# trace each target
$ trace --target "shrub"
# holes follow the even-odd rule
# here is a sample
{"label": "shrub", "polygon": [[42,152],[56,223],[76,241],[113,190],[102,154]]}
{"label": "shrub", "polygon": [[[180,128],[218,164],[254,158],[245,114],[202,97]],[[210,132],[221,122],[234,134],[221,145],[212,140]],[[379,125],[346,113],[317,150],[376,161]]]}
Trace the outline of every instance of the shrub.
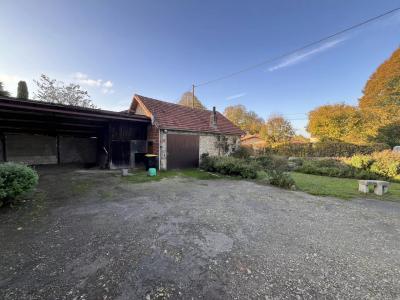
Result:
{"label": "shrub", "polygon": [[252,150],[250,148],[246,147],[240,147],[230,155],[236,158],[242,158],[246,159],[250,157],[252,154]]}
{"label": "shrub", "polygon": [[368,170],[371,165],[372,165],[373,161],[372,157],[369,155],[355,154],[357,155],[353,155],[350,159],[350,165],[354,167],[359,169]]}
{"label": "shrub", "polygon": [[38,174],[31,168],[27,166],[21,164],[13,163],[2,163],[0,166],[0,201],[3,203],[7,203],[13,201],[17,197],[26,192],[30,190],[37,185],[38,181]]}
{"label": "shrub", "polygon": [[290,170],[295,170],[303,165],[303,159],[298,157],[289,157],[288,160],[288,166]]}
{"label": "shrub", "polygon": [[270,184],[283,188],[291,188],[295,186],[295,183],[292,177],[288,173],[277,171],[270,171],[268,174],[269,180],[268,180]]}
{"label": "shrub", "polygon": [[387,177],[392,178],[400,175],[400,153],[389,150],[384,150],[386,151],[376,152],[371,155],[373,162],[370,167],[370,171],[377,174]]}
{"label": "shrub", "polygon": [[236,176],[241,176],[242,178],[255,179],[257,176],[257,171],[259,170],[259,166],[252,160],[246,160],[228,156],[217,157],[213,156],[202,156],[202,161],[200,167],[207,171],[213,172],[217,172],[225,175]]}
{"label": "shrub", "polygon": [[294,181],[289,174],[282,171],[282,170],[287,168],[281,166],[282,162],[287,167],[287,160],[280,157],[266,156],[260,157],[256,159],[252,158],[244,159],[236,158],[231,156],[219,157],[206,155],[202,155],[200,167],[201,168],[207,171],[220,173],[226,175],[235,176],[239,176],[243,178],[252,179],[258,178],[263,180],[267,180],[270,184],[285,188],[290,188],[294,186]]}
{"label": "shrub", "polygon": [[319,175],[333,177],[349,178],[364,179],[382,179],[384,176],[374,173],[369,170],[358,169],[344,163],[338,160],[332,159],[326,159],[322,160],[305,160],[302,166],[297,169],[298,172],[309,174]]}
{"label": "shrub", "polygon": [[255,159],[258,164],[266,171],[272,170],[281,171],[288,171],[289,169],[288,159],[285,157],[274,155],[264,155],[256,158]]}
{"label": "shrub", "polygon": [[373,144],[367,145],[360,145],[348,143],[337,141],[324,141],[326,142],[308,143],[300,144],[288,143],[282,144],[276,147],[272,148],[267,148],[263,150],[265,154],[266,153],[281,155],[285,156],[306,157],[350,157],[356,154],[370,154],[377,151],[381,151],[390,148],[388,145],[380,143]]}

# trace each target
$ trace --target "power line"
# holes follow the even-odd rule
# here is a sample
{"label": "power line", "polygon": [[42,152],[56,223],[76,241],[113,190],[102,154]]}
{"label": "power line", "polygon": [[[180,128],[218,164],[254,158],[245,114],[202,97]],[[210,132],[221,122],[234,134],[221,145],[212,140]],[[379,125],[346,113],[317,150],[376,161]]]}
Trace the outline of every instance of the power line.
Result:
{"label": "power line", "polygon": [[301,51],[325,41],[342,34],[355,29],[382,18],[395,12],[400,10],[400,6],[396,8],[371,18],[349,27],[328,36],[322,38],[316,41],[310,43],[291,51],[270,59],[261,62],[247,67],[238,71],[207,81],[198,84],[194,84],[194,87],[198,87],[210,84],[219,81],[226,79],[259,67],[294,54],[297,52]]}

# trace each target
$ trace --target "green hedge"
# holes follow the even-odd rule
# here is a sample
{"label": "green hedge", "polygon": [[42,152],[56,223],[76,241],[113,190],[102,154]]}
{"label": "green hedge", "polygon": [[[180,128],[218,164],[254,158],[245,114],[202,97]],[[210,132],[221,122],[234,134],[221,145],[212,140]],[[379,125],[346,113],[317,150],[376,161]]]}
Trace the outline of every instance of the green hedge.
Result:
{"label": "green hedge", "polygon": [[254,179],[257,177],[257,173],[259,166],[253,161],[237,158],[229,156],[223,156],[219,157],[217,156],[213,156],[203,155],[201,161],[200,167],[206,171],[215,172],[225,175],[235,176],[239,176],[243,178]]}
{"label": "green hedge", "polygon": [[394,178],[399,171],[400,163],[387,158],[373,161],[366,156],[358,155],[343,161],[334,159],[310,160],[305,159],[302,165],[296,168],[296,171],[301,173],[334,177],[348,178],[365,179],[387,179]]}
{"label": "green hedge", "polygon": [[384,144],[359,145],[341,142],[336,142],[331,141],[327,142],[323,142],[300,144],[286,143],[288,144],[282,144],[273,148],[267,148],[263,150],[265,153],[281,155],[285,156],[306,157],[350,157],[356,154],[370,154],[374,152],[381,151],[390,148],[388,145]]}
{"label": "green hedge", "polygon": [[36,171],[29,167],[21,164],[13,163],[2,163],[0,166],[0,203],[7,203],[13,201],[17,197],[26,192],[30,190],[37,185],[38,181],[38,175]]}
{"label": "green hedge", "polygon": [[[212,172],[216,172],[224,175],[237,176],[248,179],[254,179],[258,178],[264,180],[273,185],[285,188],[290,188],[294,186],[294,182],[288,173],[284,172],[288,169],[287,159],[274,156],[265,156],[254,158],[239,158],[231,156],[208,156],[208,154],[203,154],[201,160],[200,168]],[[258,177],[262,173],[266,176]]]}

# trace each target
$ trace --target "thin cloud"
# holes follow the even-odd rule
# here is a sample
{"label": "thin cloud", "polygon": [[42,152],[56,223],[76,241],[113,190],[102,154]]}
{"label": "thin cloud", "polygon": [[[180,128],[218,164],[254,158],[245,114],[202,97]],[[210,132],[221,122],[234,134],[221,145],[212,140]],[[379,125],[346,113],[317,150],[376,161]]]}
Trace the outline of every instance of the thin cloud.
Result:
{"label": "thin cloud", "polygon": [[77,72],[72,76],[73,80],[80,84],[84,86],[95,87],[101,88],[101,92],[104,94],[112,94],[115,92],[112,88],[113,86],[113,82],[109,80],[105,81],[101,79],[94,79],[90,78],[87,74],[81,72]]}
{"label": "thin cloud", "polygon": [[345,38],[341,38],[343,39],[338,39],[330,41],[327,42],[322,44],[318,47],[310,50],[296,53],[290,56],[282,61],[278,64],[267,69],[271,72],[272,72],[279,69],[288,67],[301,62],[312,57],[313,56],[317,54],[335,47],[340,44],[346,40]]}
{"label": "thin cloud", "polygon": [[102,88],[102,90],[101,90],[103,94],[113,94],[115,91],[112,89],[106,88]]}
{"label": "thin cloud", "polygon": [[246,93],[241,93],[233,95],[232,95],[226,98],[228,100],[232,100],[240,98],[246,95]]}
{"label": "thin cloud", "polygon": [[103,86],[107,88],[111,88],[113,85],[113,83],[112,82],[108,80],[109,81],[104,82]]}

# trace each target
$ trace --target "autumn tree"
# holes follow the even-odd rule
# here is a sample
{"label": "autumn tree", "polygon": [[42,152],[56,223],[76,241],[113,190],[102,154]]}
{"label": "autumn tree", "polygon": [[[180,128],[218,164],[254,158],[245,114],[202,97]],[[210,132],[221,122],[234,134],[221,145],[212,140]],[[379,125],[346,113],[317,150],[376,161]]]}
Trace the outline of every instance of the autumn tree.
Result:
{"label": "autumn tree", "polygon": [[224,115],[234,124],[240,128],[244,131],[250,134],[254,134],[259,133],[263,124],[263,119],[259,117],[256,113],[252,111],[248,111],[245,106],[241,105],[236,105],[232,106],[226,107],[224,111]]}
{"label": "autumn tree", "polygon": [[349,105],[341,104],[335,104],[331,105],[325,105],[318,107],[309,113],[309,121],[307,127],[307,131],[314,137],[316,137],[322,140],[338,140],[348,142],[360,142],[360,130],[362,127],[362,120],[360,112],[357,108]]}
{"label": "autumn tree", "polygon": [[390,145],[398,143],[398,135],[395,130],[400,122],[400,47],[391,56],[391,57],[378,67],[376,71],[371,76],[364,87],[363,95],[359,101],[359,106],[363,114],[365,121],[364,133],[373,141],[385,141]]}
{"label": "autumn tree", "polygon": [[8,91],[4,90],[3,84],[4,83],[0,82],[0,96],[4,96],[9,97],[10,95],[10,93]]}
{"label": "autumn tree", "polygon": [[19,81],[18,84],[17,94],[17,98],[26,99],[28,99],[29,98],[29,94],[27,85],[25,81]]}
{"label": "autumn tree", "polygon": [[271,115],[267,120],[260,130],[260,136],[267,141],[270,145],[275,145],[290,141],[295,135],[295,131],[289,120],[285,119],[282,115]]}
{"label": "autumn tree", "polygon": [[196,96],[194,94],[194,98],[192,92],[189,91],[184,93],[178,103],[179,104],[181,105],[199,109],[206,109],[206,108]]}
{"label": "autumn tree", "polygon": [[35,94],[35,98],[42,101],[53,103],[85,107],[90,108],[95,108],[97,107],[93,104],[87,91],[81,90],[80,86],[76,84],[72,83],[66,85],[62,82],[54,79],[50,79],[47,75],[42,74],[39,80],[33,80],[37,86],[37,90]]}

